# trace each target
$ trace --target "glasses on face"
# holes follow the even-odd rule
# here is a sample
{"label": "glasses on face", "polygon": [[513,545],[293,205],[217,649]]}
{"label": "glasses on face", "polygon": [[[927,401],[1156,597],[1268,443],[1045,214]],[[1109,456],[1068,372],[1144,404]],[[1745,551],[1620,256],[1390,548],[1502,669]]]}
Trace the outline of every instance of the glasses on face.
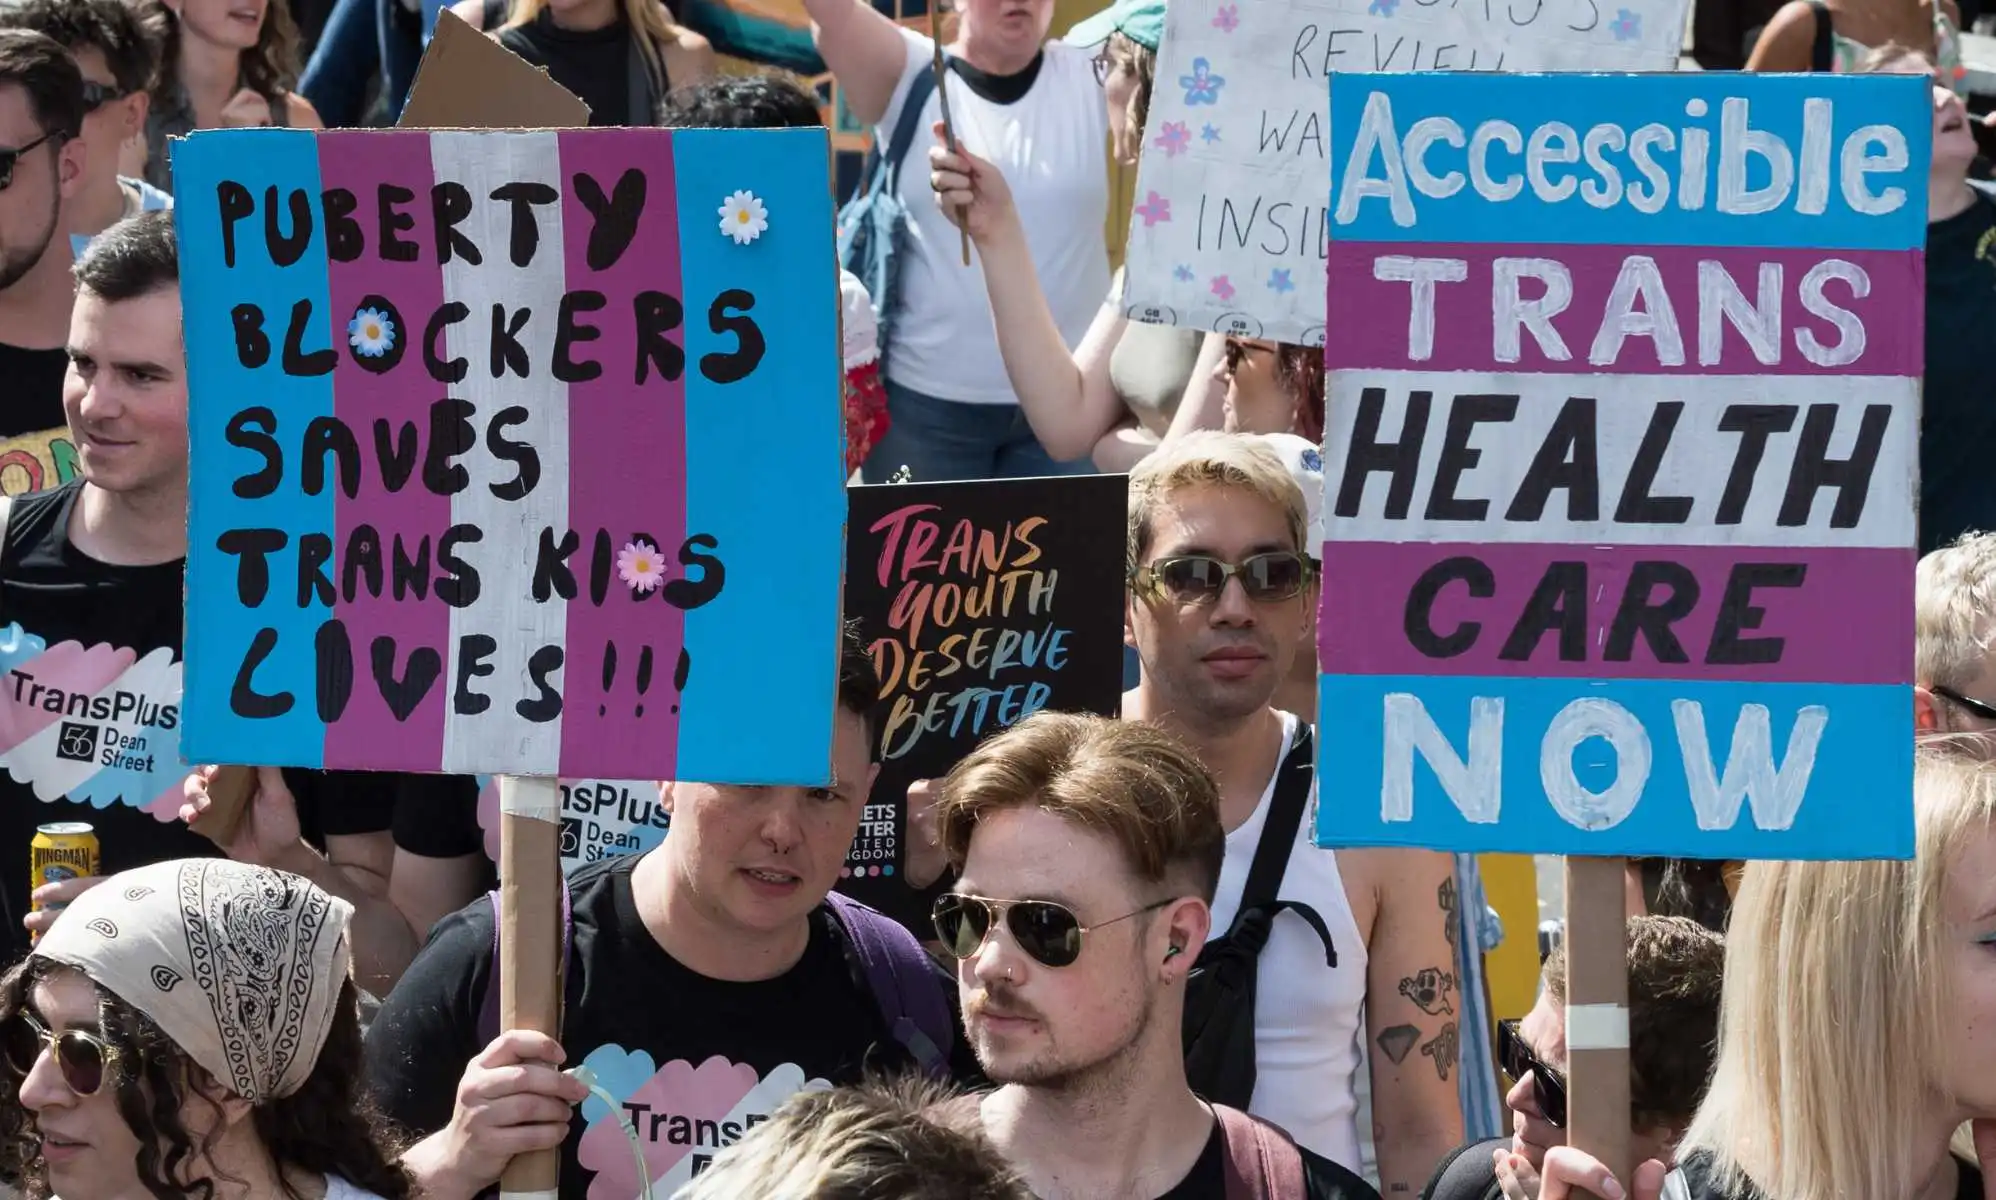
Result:
{"label": "glasses on face", "polygon": [[1996,706],[1965,695],[1947,686],[1937,685],[1930,688],[1931,692],[1953,703],[1973,716],[1985,721],[1996,722]]}
{"label": "glasses on face", "polygon": [[1266,346],[1230,337],[1224,340],[1224,368],[1230,374],[1235,373],[1252,356],[1257,353],[1268,354],[1275,353],[1272,349]]}
{"label": "glasses on face", "polygon": [[15,165],[22,156],[57,137],[55,131],[49,131],[32,141],[18,148],[0,149],[0,191],[4,191],[12,182]]}
{"label": "glasses on face", "polygon": [[1155,595],[1161,593],[1176,603],[1206,604],[1217,603],[1229,581],[1238,578],[1248,599],[1257,602],[1282,602],[1300,595],[1312,577],[1312,566],[1308,557],[1291,551],[1257,553],[1235,564],[1213,556],[1196,554],[1161,558],[1138,570],[1133,582],[1139,590]]}
{"label": "glasses on face", "polygon": [[1498,1022],[1498,1052],[1501,1067],[1514,1082],[1521,1082],[1528,1073],[1532,1077],[1535,1096],[1541,1115],[1554,1127],[1565,1128],[1567,1116],[1567,1096],[1565,1080],[1562,1075],[1539,1059],[1521,1035],[1518,1020],[1503,1020]]}
{"label": "glasses on face", "polygon": [[1031,958],[1049,968],[1067,967],[1078,959],[1082,944],[1082,935],[1161,908],[1173,902],[1168,898],[1092,926],[1083,926],[1073,910],[1053,901],[1033,900],[1005,901],[951,892],[938,898],[932,911],[932,922],[945,951],[961,961],[975,955],[986,939],[993,924],[1002,918],[1014,942]]}
{"label": "glasses on face", "polygon": [[119,1057],[118,1049],[92,1033],[75,1029],[52,1031],[24,1011],[7,1024],[5,1031],[5,1051],[9,1065],[24,1078],[32,1070],[45,1049],[52,1050],[65,1085],[80,1098],[93,1096],[112,1080]]}
{"label": "glasses on face", "polygon": [[110,102],[124,98],[127,93],[119,90],[115,84],[105,84],[94,81],[86,80],[83,87],[84,113],[92,113]]}

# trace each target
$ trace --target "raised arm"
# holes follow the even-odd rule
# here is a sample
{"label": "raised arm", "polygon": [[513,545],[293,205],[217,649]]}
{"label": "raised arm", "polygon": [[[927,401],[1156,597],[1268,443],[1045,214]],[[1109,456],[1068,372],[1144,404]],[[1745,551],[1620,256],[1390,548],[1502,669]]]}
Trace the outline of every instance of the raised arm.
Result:
{"label": "raised arm", "polygon": [[804,0],[804,7],[811,20],[813,38],[826,66],[835,76],[849,113],[862,124],[870,126],[881,122],[907,65],[908,47],[899,27],[863,0]]}
{"label": "raised arm", "polygon": [[1446,854],[1413,850],[1367,850],[1363,876],[1373,881],[1379,903],[1368,943],[1366,1030],[1371,1065],[1373,1133],[1384,1200],[1410,1200],[1419,1196],[1441,1157],[1462,1142],[1463,1124],[1458,1087],[1460,1064],[1460,978],[1455,953],[1457,905],[1452,858]]}
{"label": "raised arm", "polygon": [[977,247],[998,343],[1010,382],[1036,438],[1055,461],[1072,461],[1091,454],[1099,441],[1128,414],[1110,379],[1110,358],[1128,323],[1113,304],[1101,308],[1078,348],[1070,352],[1039,283],[1030,247],[1001,171],[964,149],[952,154],[942,144],[942,125],[933,127],[938,144],[930,152],[931,182],[941,209],[967,228]]}
{"label": "raised arm", "polygon": [[1762,31],[1746,64],[1746,70],[1764,72],[1806,72],[1811,69],[1817,19],[1814,9],[1804,0],[1796,0],[1777,11]]}

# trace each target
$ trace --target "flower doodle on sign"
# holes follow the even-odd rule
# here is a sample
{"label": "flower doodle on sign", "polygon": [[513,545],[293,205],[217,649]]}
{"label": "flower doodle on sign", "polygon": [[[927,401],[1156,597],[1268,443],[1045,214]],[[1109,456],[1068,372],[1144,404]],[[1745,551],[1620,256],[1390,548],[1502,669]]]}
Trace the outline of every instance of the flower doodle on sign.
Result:
{"label": "flower doodle on sign", "polygon": [[1171,220],[1170,204],[1169,200],[1160,196],[1155,190],[1148,192],[1147,201],[1134,209],[1135,213],[1143,219],[1145,227],[1149,228],[1160,222],[1167,222]]}
{"label": "flower doodle on sign", "polygon": [[1232,33],[1239,25],[1239,14],[1237,5],[1229,4],[1220,7],[1212,20],[1211,24],[1225,33]]}
{"label": "flower doodle on sign", "polygon": [[358,309],[346,328],[350,345],[356,353],[368,357],[379,357],[386,354],[394,347],[397,333],[393,322],[385,312],[373,307]]}
{"label": "flower doodle on sign", "polygon": [[767,210],[761,200],[752,193],[744,190],[730,194],[719,210],[721,232],[732,239],[739,245],[745,245],[759,237],[769,226]]}
{"label": "flower doodle on sign", "polygon": [[1368,15],[1389,18],[1393,16],[1398,4],[1398,0],[1371,0],[1368,9]]}
{"label": "flower doodle on sign", "polygon": [[1267,285],[1269,289],[1279,294],[1284,294],[1295,290],[1291,269],[1284,268],[1272,269]]}
{"label": "flower doodle on sign", "polygon": [[1168,157],[1175,157],[1189,147],[1190,135],[1186,123],[1168,121],[1163,123],[1153,145],[1165,152]]}
{"label": "flower doodle on sign", "polygon": [[638,540],[626,545],[620,552],[617,559],[618,577],[638,593],[645,594],[660,586],[664,580],[664,566],[662,558],[657,549],[647,541]]}
{"label": "flower doodle on sign", "polygon": [[1237,292],[1227,275],[1216,276],[1211,281],[1210,288],[1211,294],[1223,301],[1231,300]]}
{"label": "flower doodle on sign", "polygon": [[1173,277],[1177,282],[1194,282],[1195,274],[1190,266],[1181,264],[1174,268]]}
{"label": "flower doodle on sign", "polygon": [[1221,139],[1220,129],[1209,123],[1204,125],[1200,135],[1202,140],[1209,144],[1218,143]]}
{"label": "flower doodle on sign", "polygon": [[1629,9],[1624,8],[1618,10],[1616,18],[1610,25],[1610,30],[1617,41],[1637,41],[1641,35],[1641,18],[1639,14]]}
{"label": "flower doodle on sign", "polygon": [[1225,85],[1225,78],[1212,73],[1210,61],[1202,56],[1192,60],[1192,74],[1178,77],[1180,85],[1185,88],[1185,104],[1190,105],[1216,105],[1220,90]]}

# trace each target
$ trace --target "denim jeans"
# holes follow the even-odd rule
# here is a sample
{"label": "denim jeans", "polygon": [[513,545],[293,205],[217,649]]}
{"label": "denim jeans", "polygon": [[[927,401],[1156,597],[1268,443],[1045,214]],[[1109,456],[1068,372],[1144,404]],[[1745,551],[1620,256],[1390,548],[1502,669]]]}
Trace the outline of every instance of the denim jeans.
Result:
{"label": "denim jeans", "polygon": [[1038,442],[1018,405],[962,403],[925,395],[886,380],[890,427],[862,466],[863,481],[881,484],[906,465],[914,482],[1094,474],[1093,463],[1087,458],[1067,464],[1054,461]]}
{"label": "denim jeans", "polygon": [[366,121],[370,79],[379,71],[387,118],[391,124],[399,115],[422,54],[421,15],[407,11],[398,0],[338,0],[300,81],[299,92],[313,104],[328,128],[355,127]]}

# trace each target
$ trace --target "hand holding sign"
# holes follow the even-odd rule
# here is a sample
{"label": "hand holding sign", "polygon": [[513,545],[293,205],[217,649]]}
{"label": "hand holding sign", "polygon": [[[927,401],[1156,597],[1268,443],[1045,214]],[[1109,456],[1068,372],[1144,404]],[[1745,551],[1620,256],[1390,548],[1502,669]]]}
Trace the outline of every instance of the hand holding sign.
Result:
{"label": "hand holding sign", "polygon": [[933,127],[939,144],[930,150],[931,182],[940,209],[981,246],[997,234],[1018,231],[1018,219],[1009,187],[998,168],[957,145],[952,147],[946,139],[946,128],[938,121]]}

